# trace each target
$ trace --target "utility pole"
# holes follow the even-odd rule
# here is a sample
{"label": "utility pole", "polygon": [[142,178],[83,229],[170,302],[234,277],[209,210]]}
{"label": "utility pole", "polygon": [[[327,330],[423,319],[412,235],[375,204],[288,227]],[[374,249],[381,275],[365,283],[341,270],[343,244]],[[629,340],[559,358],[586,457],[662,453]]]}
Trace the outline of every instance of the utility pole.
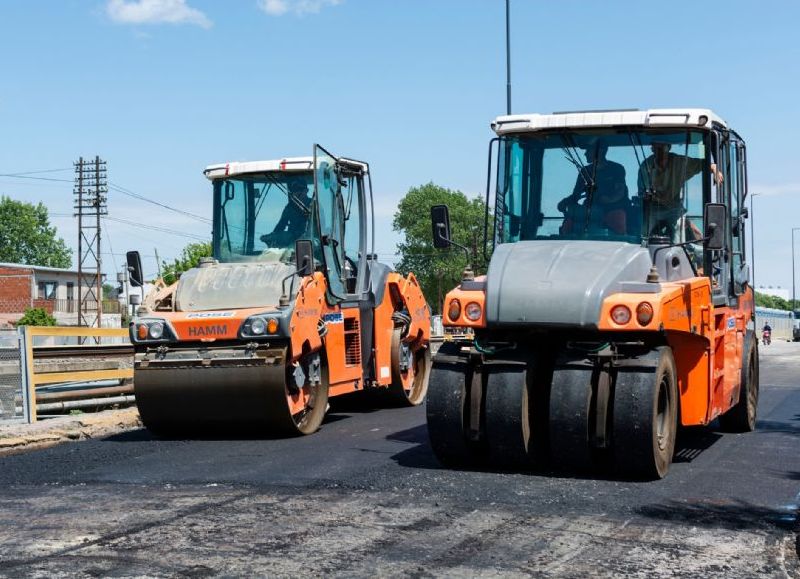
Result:
{"label": "utility pole", "polygon": [[511,115],[512,108],[511,103],[511,70],[510,47],[510,0],[506,0],[506,41],[507,87],[507,114]]}
{"label": "utility pole", "polygon": [[78,326],[93,327],[102,327],[102,271],[101,248],[101,216],[107,215],[107,198],[106,163],[97,156],[93,161],[85,160],[81,157],[75,164],[74,213],[78,220]]}

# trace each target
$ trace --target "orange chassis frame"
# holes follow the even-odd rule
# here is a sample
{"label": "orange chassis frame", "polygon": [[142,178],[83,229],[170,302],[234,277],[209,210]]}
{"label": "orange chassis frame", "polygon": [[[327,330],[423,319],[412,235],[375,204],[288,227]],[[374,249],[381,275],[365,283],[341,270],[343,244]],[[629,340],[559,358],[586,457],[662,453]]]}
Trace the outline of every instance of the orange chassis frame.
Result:
{"label": "orange chassis frame", "polygon": [[[754,308],[753,293],[750,287],[739,299],[737,307],[713,307],[710,280],[706,277],[695,277],[677,282],[662,282],[658,293],[616,293],[605,298],[601,309],[598,330],[614,332],[662,332],[673,352],[677,370],[681,424],[685,426],[706,425],[735,405],[738,399],[741,386],[744,341],[748,322],[752,319]],[[486,327],[484,292],[456,288],[447,294],[443,311],[447,313],[453,300],[459,300],[461,315],[454,323],[444,314],[443,325],[478,329]],[[638,323],[635,315],[631,315],[629,323],[619,325],[612,320],[610,310],[617,305],[626,305],[632,313],[642,301],[649,303],[653,309],[652,320],[645,326]],[[481,317],[474,321],[468,320],[463,312],[471,301],[481,306]]]}
{"label": "orange chassis frame", "polygon": [[[352,307],[342,307],[338,304],[329,304],[326,298],[327,283],[324,274],[318,272],[303,278],[295,298],[295,306],[290,319],[290,350],[292,363],[307,354],[324,350],[329,384],[329,397],[353,392],[364,388],[360,328],[360,310],[357,304]],[[420,286],[412,272],[406,277],[392,271],[387,277],[383,301],[374,309],[374,373],[376,385],[386,387],[392,383],[391,360],[391,343],[394,326],[392,314],[405,306],[412,320],[404,339],[413,350],[428,343],[430,336],[430,315]],[[190,312],[158,312],[158,316],[166,320],[174,331],[179,342],[198,340],[205,343],[239,340],[239,331],[243,322],[251,315],[278,310],[274,307],[236,309],[226,311],[227,317],[192,317]],[[318,323],[326,314],[342,313],[342,323],[329,324],[324,338],[319,336]]]}

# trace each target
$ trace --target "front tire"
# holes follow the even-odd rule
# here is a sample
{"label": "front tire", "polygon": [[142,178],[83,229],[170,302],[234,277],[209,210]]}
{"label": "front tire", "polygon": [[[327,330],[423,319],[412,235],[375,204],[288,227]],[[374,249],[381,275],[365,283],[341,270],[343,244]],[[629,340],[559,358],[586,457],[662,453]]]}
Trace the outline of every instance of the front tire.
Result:
{"label": "front tire", "polygon": [[613,446],[616,466],[623,474],[648,479],[661,479],[667,474],[673,458],[676,437],[678,408],[676,367],[671,349],[663,345],[651,351],[647,358],[654,358],[653,365],[638,367],[619,367],[615,387],[613,415]]}

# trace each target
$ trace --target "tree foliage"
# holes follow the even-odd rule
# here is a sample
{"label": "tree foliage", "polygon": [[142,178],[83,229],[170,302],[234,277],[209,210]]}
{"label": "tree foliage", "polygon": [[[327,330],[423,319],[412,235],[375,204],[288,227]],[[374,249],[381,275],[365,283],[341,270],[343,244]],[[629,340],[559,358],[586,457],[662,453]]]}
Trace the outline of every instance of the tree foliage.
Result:
{"label": "tree foliage", "polygon": [[796,305],[793,309],[791,300],[787,300],[780,297],[761,293],[755,291],[755,300],[756,306],[782,310],[787,310],[785,311],[800,309]]}
{"label": "tree foliage", "polygon": [[463,270],[467,264],[467,258],[463,250],[453,246],[445,251],[433,247],[430,207],[443,203],[449,207],[452,239],[469,249],[471,264],[476,273],[485,273],[485,264],[483,246],[484,235],[485,203],[481,197],[470,199],[460,191],[448,189],[431,183],[411,188],[400,202],[393,221],[393,229],[404,234],[404,241],[398,244],[399,261],[395,265],[401,273],[413,272],[419,281],[428,302],[434,312],[441,313],[441,303],[445,294],[460,282]]}
{"label": "tree foliage", "polygon": [[180,256],[175,259],[172,263],[166,261],[162,262],[162,278],[167,285],[170,285],[176,281],[179,274],[198,265],[201,258],[211,256],[212,252],[211,242],[197,242],[186,245],[183,249]]}
{"label": "tree foliage", "polygon": [[43,308],[26,308],[24,315],[16,322],[16,326],[56,326],[56,319]]}
{"label": "tree foliage", "polygon": [[37,205],[14,200],[3,195],[0,199],[0,255],[0,261],[50,267],[67,268],[71,266],[72,251],[66,245],[63,239],[57,236],[56,228],[50,225],[47,208],[41,203]]}

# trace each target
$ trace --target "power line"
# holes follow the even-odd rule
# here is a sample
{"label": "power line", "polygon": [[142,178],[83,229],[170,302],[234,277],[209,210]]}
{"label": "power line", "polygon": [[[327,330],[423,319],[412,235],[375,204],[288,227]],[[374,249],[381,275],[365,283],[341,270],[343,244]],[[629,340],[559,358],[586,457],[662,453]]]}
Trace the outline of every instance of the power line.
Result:
{"label": "power line", "polygon": [[119,218],[106,216],[105,219],[129,225],[138,228],[142,228],[183,237],[203,241],[208,241],[209,238],[192,234],[175,231],[175,230],[157,226],[139,223]]}
{"label": "power line", "polygon": [[202,222],[210,224],[212,220],[208,218],[180,209],[159,202],[120,186],[114,183],[110,183],[110,189],[139,200],[144,201],[163,208],[189,217]]}
{"label": "power line", "polygon": [[74,168],[68,166],[67,168],[55,169],[38,170],[32,171],[20,172],[0,174],[0,176],[10,177],[14,177],[32,175],[37,174],[59,172],[70,171]]}

